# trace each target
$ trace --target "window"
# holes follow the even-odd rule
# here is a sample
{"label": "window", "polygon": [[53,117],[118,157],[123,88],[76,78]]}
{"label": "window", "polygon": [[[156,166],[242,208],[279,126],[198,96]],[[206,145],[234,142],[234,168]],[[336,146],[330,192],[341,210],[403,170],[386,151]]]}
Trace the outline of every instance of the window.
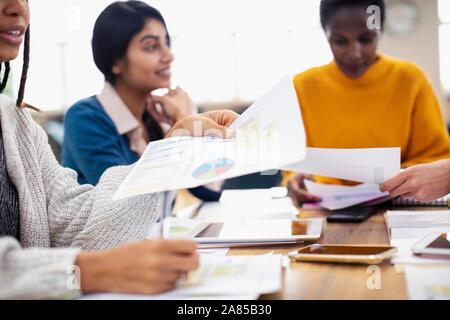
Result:
{"label": "window", "polygon": [[450,34],[450,0],[438,0],[438,8],[439,16],[441,23],[439,30],[440,61],[440,76],[442,85],[444,89],[447,93],[450,93]]}
{"label": "window", "polygon": [[[298,1],[290,0],[153,0],[147,2],[162,12],[172,39],[172,48],[175,58],[172,68],[173,84],[181,86],[199,104],[205,104],[250,102],[256,99],[287,73],[296,73],[331,61],[332,56],[319,22],[319,0]],[[103,85],[103,78],[93,62],[90,43],[94,22],[100,12],[113,0],[41,0],[30,2],[32,15],[31,28],[31,55],[28,86],[24,100],[44,110],[64,109],[80,99],[99,92]],[[13,64],[15,87],[20,77],[21,60]],[[56,15],[49,15],[48,11],[60,13]]]}

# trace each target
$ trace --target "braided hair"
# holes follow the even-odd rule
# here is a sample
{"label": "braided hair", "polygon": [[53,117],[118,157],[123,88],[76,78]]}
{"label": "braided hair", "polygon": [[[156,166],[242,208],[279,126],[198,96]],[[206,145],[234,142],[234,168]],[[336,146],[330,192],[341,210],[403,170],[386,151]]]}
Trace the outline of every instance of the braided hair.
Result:
{"label": "braided hair", "polygon": [[[16,102],[16,106],[20,108],[27,107],[37,111],[41,111],[34,107],[23,102],[24,95],[28,69],[29,65],[30,43],[30,29],[29,25],[25,33],[24,45],[23,56],[23,64],[21,78],[18,95]],[[3,78],[0,83],[0,93],[2,93],[6,86],[8,79],[10,71],[10,64],[7,60],[5,63],[5,70]],[[0,65],[0,72],[1,70],[1,63]]]}
{"label": "braided hair", "polygon": [[[9,62],[5,62],[5,66],[6,68],[4,74],[3,81],[0,82],[0,94],[5,89],[10,70],[10,66]],[[1,70],[2,64],[0,64],[0,72]]]}

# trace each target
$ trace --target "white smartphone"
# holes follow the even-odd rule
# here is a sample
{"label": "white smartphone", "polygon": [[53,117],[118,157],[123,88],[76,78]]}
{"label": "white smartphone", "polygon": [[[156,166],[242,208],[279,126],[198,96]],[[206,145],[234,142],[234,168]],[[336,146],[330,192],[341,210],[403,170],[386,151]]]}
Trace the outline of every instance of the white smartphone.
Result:
{"label": "white smartphone", "polygon": [[424,257],[450,259],[450,233],[434,232],[427,235],[421,240],[415,244],[412,248],[412,252],[417,255],[420,255]]}

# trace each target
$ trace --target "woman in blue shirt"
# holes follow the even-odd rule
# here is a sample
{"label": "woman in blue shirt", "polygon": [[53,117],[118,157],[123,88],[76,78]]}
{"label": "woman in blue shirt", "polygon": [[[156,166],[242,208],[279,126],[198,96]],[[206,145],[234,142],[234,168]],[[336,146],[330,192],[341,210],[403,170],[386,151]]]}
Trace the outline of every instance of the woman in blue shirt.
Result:
{"label": "woman in blue shirt", "polygon": [[[185,92],[179,88],[169,90],[163,97],[151,96],[151,92],[156,89],[170,87],[170,67],[173,57],[170,48],[170,39],[165,22],[159,11],[140,1],[113,2],[98,17],[94,27],[92,42],[94,61],[105,77],[105,87],[99,95],[80,100],[71,107],[66,114],[64,123],[65,131],[62,158],[63,165],[77,170],[79,183],[97,184],[102,173],[111,166],[132,164],[139,159],[149,142],[162,139],[175,122],[194,112],[194,105]],[[204,200],[218,200],[220,193],[204,187],[189,189],[196,196]]]}

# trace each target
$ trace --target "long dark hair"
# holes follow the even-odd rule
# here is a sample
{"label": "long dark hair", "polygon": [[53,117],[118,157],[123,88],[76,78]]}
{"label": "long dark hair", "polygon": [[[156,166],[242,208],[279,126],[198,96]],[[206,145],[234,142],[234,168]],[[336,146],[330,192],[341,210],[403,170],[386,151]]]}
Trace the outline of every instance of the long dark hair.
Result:
{"label": "long dark hair", "polygon": [[[123,2],[114,2],[104,9],[97,19],[94,27],[92,41],[92,47],[95,64],[104,76],[106,81],[114,84],[117,76],[112,73],[112,68],[115,62],[125,56],[128,46],[133,37],[143,29],[148,19],[155,19],[163,24],[166,30],[168,44],[170,44],[170,39],[165,22],[160,12],[156,9],[141,1],[132,0]],[[158,122],[149,113],[146,108],[142,116],[142,120],[146,128],[149,137],[152,141],[164,138],[164,134],[162,129]]]}

